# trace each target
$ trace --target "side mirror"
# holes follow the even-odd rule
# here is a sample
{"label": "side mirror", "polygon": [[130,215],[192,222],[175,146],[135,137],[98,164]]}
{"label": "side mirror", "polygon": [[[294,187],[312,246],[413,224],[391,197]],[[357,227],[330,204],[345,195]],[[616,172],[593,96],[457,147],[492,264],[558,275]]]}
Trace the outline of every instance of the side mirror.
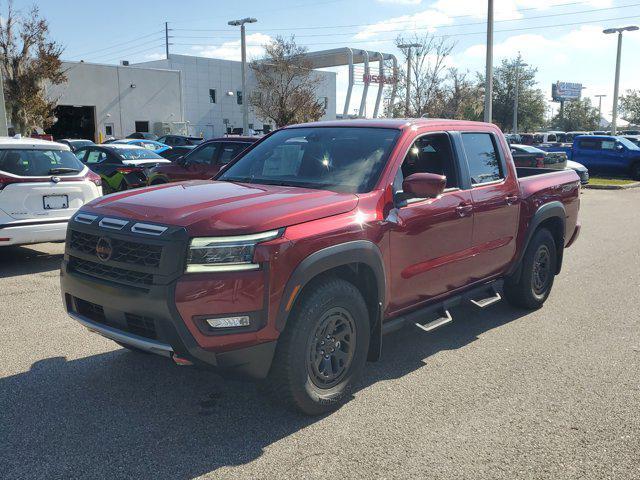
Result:
{"label": "side mirror", "polygon": [[511,149],[511,153],[512,155],[516,154],[516,150],[515,149]]}
{"label": "side mirror", "polygon": [[615,149],[616,147],[616,150],[620,151],[624,150],[625,147],[621,144],[617,143],[619,144],[616,144]]}
{"label": "side mirror", "polygon": [[446,177],[444,176],[431,173],[415,173],[405,178],[402,185],[405,198],[433,198],[442,194],[446,186]]}

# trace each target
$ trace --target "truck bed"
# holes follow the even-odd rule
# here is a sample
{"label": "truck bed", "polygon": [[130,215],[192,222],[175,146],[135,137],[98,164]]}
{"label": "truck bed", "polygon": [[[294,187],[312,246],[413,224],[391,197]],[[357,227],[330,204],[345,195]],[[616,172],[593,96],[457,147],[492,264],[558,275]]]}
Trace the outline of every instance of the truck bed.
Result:
{"label": "truck bed", "polygon": [[554,170],[539,168],[516,168],[520,189],[522,211],[521,222],[527,222],[535,213],[539,206],[555,202],[563,204],[566,213],[565,232],[565,242],[569,241],[576,227],[580,200],[580,180],[576,172],[570,169],[560,170]]}

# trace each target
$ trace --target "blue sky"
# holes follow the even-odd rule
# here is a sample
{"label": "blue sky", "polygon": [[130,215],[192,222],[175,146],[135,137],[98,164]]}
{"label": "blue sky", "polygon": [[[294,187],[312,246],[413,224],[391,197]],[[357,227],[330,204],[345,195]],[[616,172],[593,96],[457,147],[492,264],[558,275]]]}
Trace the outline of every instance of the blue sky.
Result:
{"label": "blue sky", "polygon": [[[99,1],[39,0],[38,4],[44,17],[49,19],[52,37],[65,46],[64,58],[102,63],[116,63],[120,60],[143,61],[164,56],[164,21],[170,21],[172,52],[239,60],[239,33],[237,28],[227,26],[227,20],[249,16],[257,17],[258,23],[248,26],[249,55],[255,57],[261,54],[261,45],[274,36],[295,34],[298,43],[308,46],[311,51],[346,46],[396,53],[392,40],[400,33],[425,32],[447,36],[456,43],[449,63],[462,70],[479,71],[484,69],[486,0],[246,0],[235,2],[212,0]],[[495,0],[495,61],[521,53],[528,64],[538,67],[540,87],[550,96],[550,84],[557,80],[584,83],[586,96],[606,94],[602,111],[611,110],[615,58],[615,35],[602,35],[602,28],[640,23],[640,0]],[[640,89],[640,32],[625,34],[621,87]],[[343,98],[346,80],[343,70],[339,70],[338,102]],[[14,0],[17,8],[27,9],[33,1]]]}

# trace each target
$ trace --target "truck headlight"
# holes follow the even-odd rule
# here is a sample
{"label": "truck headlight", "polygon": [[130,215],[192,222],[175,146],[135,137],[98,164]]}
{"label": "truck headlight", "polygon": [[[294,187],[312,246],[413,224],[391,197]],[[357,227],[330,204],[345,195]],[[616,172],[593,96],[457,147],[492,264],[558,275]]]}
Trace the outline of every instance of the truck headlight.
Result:
{"label": "truck headlight", "polygon": [[190,241],[186,272],[209,272],[255,270],[259,268],[259,264],[253,263],[255,246],[259,243],[278,238],[284,230],[275,230],[255,234],[238,236],[218,237],[200,237],[194,238]]}

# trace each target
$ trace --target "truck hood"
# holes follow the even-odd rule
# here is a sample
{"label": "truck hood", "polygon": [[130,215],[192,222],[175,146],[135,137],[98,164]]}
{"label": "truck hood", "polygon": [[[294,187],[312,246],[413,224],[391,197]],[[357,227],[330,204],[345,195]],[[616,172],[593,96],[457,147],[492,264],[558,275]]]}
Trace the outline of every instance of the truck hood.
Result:
{"label": "truck hood", "polygon": [[232,235],[267,231],[352,211],[359,201],[355,194],[342,193],[293,187],[210,181],[193,181],[167,184],[109,195],[89,203],[83,210],[97,214],[184,227],[193,235]]}

